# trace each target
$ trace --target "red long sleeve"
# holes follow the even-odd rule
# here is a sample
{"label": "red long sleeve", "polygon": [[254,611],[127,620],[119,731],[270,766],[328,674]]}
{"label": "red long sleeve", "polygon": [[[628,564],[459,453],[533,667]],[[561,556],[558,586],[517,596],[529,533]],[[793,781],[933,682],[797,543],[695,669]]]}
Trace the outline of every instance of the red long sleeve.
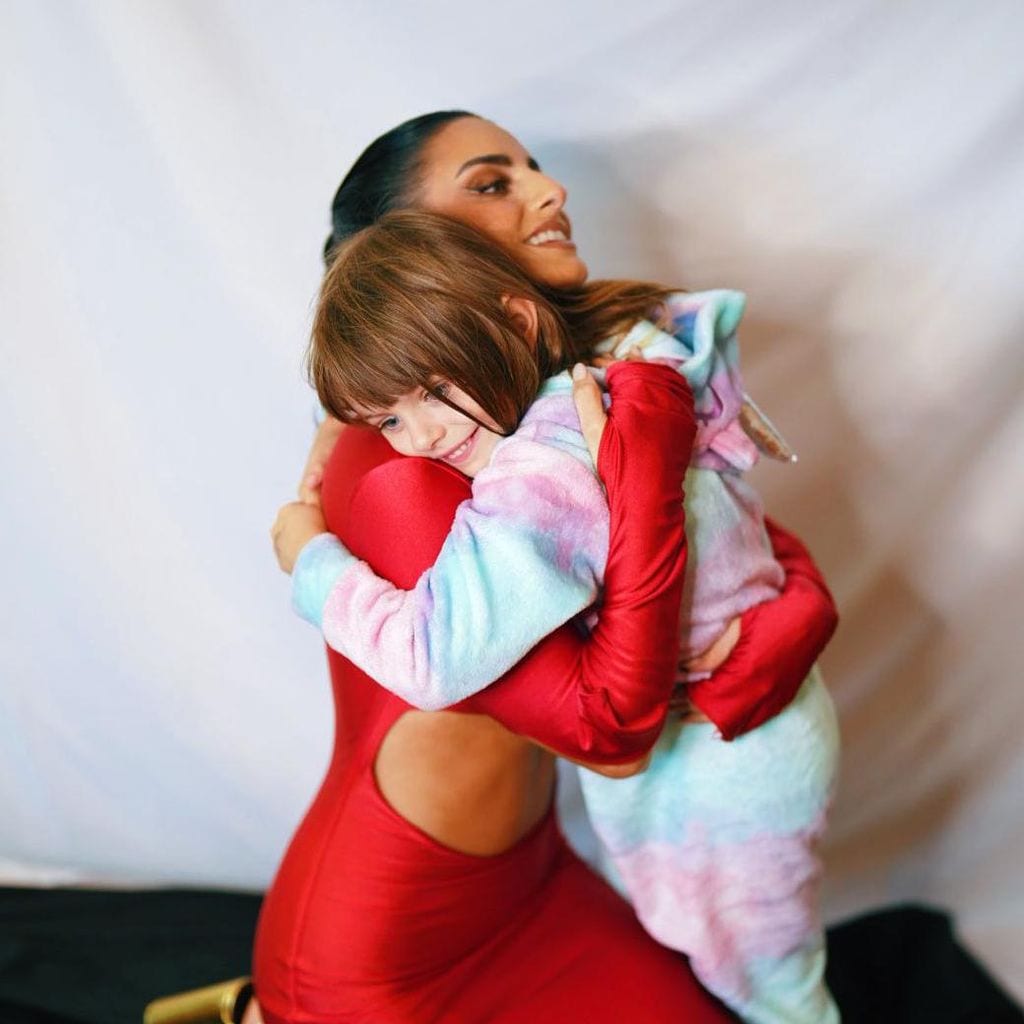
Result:
{"label": "red long sleeve", "polygon": [[727,741],[771,719],[791,702],[813,665],[835,631],[839,617],[827,585],[805,546],[794,536],[766,518],[766,526],[775,556],[786,571],[786,581],[780,597],[751,608],[741,616],[741,636],[729,658],[710,678],[689,685],[688,693],[694,705],[713,721]]}
{"label": "red long sleeve", "polygon": [[[667,367],[626,363],[611,368],[609,376],[612,404],[599,455],[599,471],[607,486],[611,516],[605,599],[597,629],[585,640],[572,626],[563,627],[536,647],[519,665],[495,684],[459,705],[460,710],[489,714],[510,728],[570,757],[594,762],[623,763],[645,754],[660,733],[675,671],[678,617],[686,552],[681,489],[696,429],[690,392],[682,378]],[[433,560],[446,534],[456,505],[469,494],[468,482],[449,468],[422,459],[392,460],[365,475],[355,491],[345,539],[352,551],[400,586],[409,586]]]}

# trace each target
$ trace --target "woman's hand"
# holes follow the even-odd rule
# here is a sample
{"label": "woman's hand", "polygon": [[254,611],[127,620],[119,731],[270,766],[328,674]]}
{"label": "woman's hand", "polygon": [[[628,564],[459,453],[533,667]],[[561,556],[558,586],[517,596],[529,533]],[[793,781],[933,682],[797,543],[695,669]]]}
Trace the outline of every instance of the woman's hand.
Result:
{"label": "woman's hand", "polygon": [[[732,619],[725,630],[709,648],[690,660],[679,663],[680,670],[687,673],[713,673],[728,659],[740,638],[741,632],[741,620],[739,616]],[[669,712],[685,723],[704,723],[712,721],[707,715],[700,711],[690,698],[689,684],[681,683],[676,686],[669,704]]]}
{"label": "woman's hand", "polygon": [[681,669],[690,673],[711,673],[718,669],[729,657],[740,638],[741,630],[741,620],[739,616],[732,619],[725,630],[712,645],[700,654],[689,660],[680,664]]}
{"label": "woman's hand", "polygon": [[292,502],[281,507],[271,530],[271,536],[279,566],[286,573],[290,574],[300,551],[312,538],[327,531],[325,519],[318,503]]}
{"label": "woman's hand", "polygon": [[765,525],[775,556],[787,574],[783,589],[777,598],[754,606],[741,614],[742,633],[731,655],[711,677],[689,684],[690,697],[714,721],[725,740],[731,739],[769,720],[790,703],[836,628],[838,617],[836,607],[822,575],[803,543],[766,517]]}
{"label": "woman's hand", "polygon": [[322,483],[324,468],[330,456],[344,426],[342,422],[328,415],[319,426],[316,433],[303,470],[298,490],[299,500],[305,503],[320,505],[320,488]]}

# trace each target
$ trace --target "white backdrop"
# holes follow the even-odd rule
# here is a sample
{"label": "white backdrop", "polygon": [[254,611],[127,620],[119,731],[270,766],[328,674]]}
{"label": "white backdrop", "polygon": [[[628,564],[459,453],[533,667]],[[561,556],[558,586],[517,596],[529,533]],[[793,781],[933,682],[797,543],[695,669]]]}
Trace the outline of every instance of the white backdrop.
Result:
{"label": "white backdrop", "polygon": [[593,271],[749,292],[744,356],[750,388],[802,453],[798,467],[757,470],[770,510],[809,541],[834,587],[844,622],[824,661],[842,716],[846,760],[827,853],[830,918],[900,899],[920,899],[953,909],[967,942],[1024,997],[1024,777],[1021,619],[1024,263],[1024,8],[1015,2],[788,2],[665,0],[426,4],[1,0],[0,18],[0,353],[3,605],[0,609],[0,882],[264,886],[327,761],[331,712],[322,652],[314,635],[291,615],[266,534],[276,506],[291,496],[310,435],[310,397],[299,372],[331,194],[345,168],[370,139],[402,118],[455,105],[486,113],[517,134],[568,188],[577,237]]}

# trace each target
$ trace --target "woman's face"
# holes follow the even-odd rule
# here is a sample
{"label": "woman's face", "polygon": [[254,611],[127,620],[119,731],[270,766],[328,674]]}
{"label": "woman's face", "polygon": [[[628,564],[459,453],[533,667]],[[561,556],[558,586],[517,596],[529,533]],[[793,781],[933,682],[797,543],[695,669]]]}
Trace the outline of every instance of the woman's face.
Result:
{"label": "woman's face", "polygon": [[516,139],[491,122],[475,117],[465,117],[445,125],[424,147],[418,204],[427,209],[453,217],[482,231],[501,245],[536,283],[559,289],[581,285],[587,278],[587,265],[580,259],[571,238],[571,225],[564,211],[567,192],[561,184],[544,174]]}

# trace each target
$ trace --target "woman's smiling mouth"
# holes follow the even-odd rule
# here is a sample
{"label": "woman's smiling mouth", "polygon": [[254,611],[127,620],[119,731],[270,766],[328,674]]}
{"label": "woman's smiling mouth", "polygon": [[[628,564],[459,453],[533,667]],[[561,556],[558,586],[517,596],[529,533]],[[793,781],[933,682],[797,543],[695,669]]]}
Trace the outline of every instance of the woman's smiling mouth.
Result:
{"label": "woman's smiling mouth", "polygon": [[571,229],[567,220],[563,215],[548,220],[526,239],[526,244],[534,246],[556,243],[576,248],[571,239]]}
{"label": "woman's smiling mouth", "polygon": [[534,245],[541,245],[546,243],[555,241],[560,242],[572,242],[562,230],[546,230],[536,233],[527,240],[527,244]]}

